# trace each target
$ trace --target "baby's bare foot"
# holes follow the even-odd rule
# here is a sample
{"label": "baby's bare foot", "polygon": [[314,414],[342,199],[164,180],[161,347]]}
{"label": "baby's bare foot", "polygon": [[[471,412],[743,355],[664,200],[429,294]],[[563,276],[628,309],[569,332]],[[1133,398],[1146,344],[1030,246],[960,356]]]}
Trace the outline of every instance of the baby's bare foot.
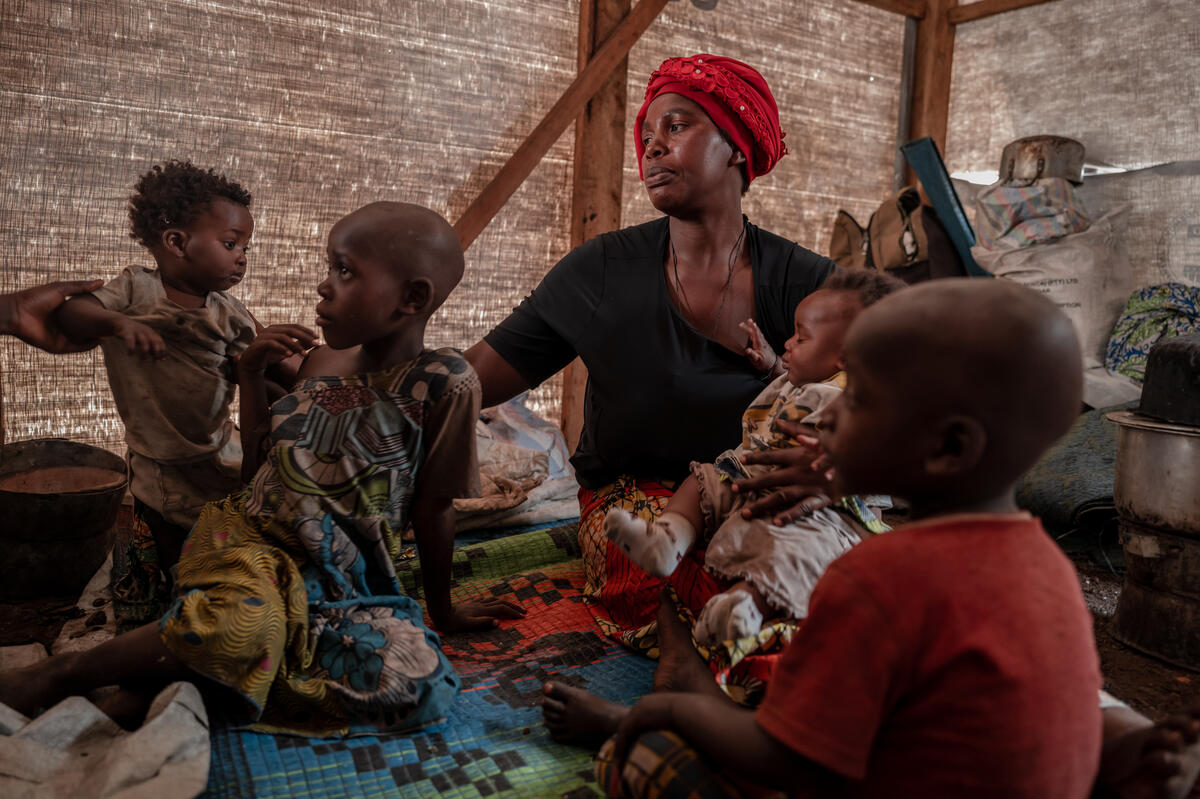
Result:
{"label": "baby's bare foot", "polygon": [[581,689],[572,687],[556,681],[544,683],[543,690],[542,709],[544,722],[554,740],[575,745],[595,747],[614,734],[621,720],[628,712],[628,708],[609,701]]}
{"label": "baby's bare foot", "polygon": [[695,628],[695,638],[702,644],[710,645],[743,638],[757,634],[762,627],[763,617],[750,593],[739,590],[730,590],[709,599],[698,616]]}
{"label": "baby's bare foot", "polygon": [[621,508],[613,508],[605,515],[604,528],[605,535],[625,552],[630,559],[649,574],[660,577],[670,576],[691,546],[695,538],[695,532],[690,522],[677,513],[666,512],[656,522],[650,523]]}

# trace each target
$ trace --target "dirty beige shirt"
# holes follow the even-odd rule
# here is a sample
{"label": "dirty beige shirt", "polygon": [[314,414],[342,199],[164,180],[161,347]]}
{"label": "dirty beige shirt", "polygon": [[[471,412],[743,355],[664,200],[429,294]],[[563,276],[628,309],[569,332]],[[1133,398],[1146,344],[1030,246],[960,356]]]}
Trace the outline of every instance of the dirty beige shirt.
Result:
{"label": "dirty beige shirt", "polygon": [[158,361],[130,354],[123,341],[111,336],[101,342],[109,383],[126,430],[126,443],[133,452],[163,463],[197,461],[213,455],[228,442],[233,430],[230,409],[236,387],[233,357],[243,352],[255,337],[255,321],[241,302],[224,292],[209,292],[203,308],[183,309],[167,298],[157,270],[133,265],[93,294],[105,308],[124,314],[154,329],[166,343],[166,355]]}

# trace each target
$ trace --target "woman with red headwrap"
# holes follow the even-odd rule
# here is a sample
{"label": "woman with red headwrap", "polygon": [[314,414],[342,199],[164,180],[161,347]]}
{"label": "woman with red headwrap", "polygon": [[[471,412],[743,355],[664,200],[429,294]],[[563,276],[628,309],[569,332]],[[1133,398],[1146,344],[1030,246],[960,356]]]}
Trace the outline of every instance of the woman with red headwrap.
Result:
{"label": "woman with red headwrap", "polygon": [[[653,73],[633,130],[640,171],[650,201],[665,217],[593,238],[564,257],[509,317],[466,353],[482,381],[485,407],[547,380],[579,355],[588,369],[583,433],[572,460],[581,486],[580,540],[592,607],[603,627],[630,645],[649,649],[661,580],[647,575],[604,537],[601,524],[608,509],[619,506],[650,519],[657,515],[693,460],[708,461],[740,440],[740,414],[771,379],[778,356],[791,333],[793,308],[835,268],[832,262],[752,224],[742,213],[741,198],[752,181],[769,172],[787,151],[774,99],[763,77],[750,66],[730,58],[702,54],[667,60]],[[684,604],[697,608],[720,587],[702,569],[703,553],[697,553],[669,578]],[[752,358],[751,331],[764,341],[763,354]]]}

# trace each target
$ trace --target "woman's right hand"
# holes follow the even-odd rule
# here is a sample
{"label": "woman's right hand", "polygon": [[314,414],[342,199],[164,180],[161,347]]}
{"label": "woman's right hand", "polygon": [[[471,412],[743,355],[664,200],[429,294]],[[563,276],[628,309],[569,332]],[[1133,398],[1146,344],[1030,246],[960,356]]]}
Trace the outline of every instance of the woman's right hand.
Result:
{"label": "woman's right hand", "polygon": [[241,355],[238,361],[239,374],[261,374],[269,367],[293,355],[305,353],[318,343],[317,335],[310,329],[304,326],[295,324],[275,324],[262,329],[255,339]]}
{"label": "woman's right hand", "polygon": [[158,333],[146,325],[123,316],[114,319],[112,334],[123,341],[131,354],[135,354],[145,357],[150,357],[156,360],[162,358],[166,353],[166,345]]}

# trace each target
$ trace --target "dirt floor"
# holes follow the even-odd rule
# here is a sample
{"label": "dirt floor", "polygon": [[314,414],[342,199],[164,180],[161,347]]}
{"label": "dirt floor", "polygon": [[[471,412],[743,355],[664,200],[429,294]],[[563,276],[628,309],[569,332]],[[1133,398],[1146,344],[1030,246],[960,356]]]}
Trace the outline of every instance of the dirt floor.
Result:
{"label": "dirt floor", "polygon": [[[1106,690],[1153,719],[1194,703],[1200,696],[1200,673],[1174,666],[1121,644],[1110,633],[1111,620],[1120,594],[1122,564],[1121,553],[1114,530],[1108,529],[1102,534],[1071,534],[1059,540],[1060,545],[1076,565],[1085,598],[1095,620],[1095,630]],[[19,602],[0,602],[0,646],[40,642],[49,649],[66,620],[86,615],[87,611],[75,607],[75,598],[69,596]]]}

